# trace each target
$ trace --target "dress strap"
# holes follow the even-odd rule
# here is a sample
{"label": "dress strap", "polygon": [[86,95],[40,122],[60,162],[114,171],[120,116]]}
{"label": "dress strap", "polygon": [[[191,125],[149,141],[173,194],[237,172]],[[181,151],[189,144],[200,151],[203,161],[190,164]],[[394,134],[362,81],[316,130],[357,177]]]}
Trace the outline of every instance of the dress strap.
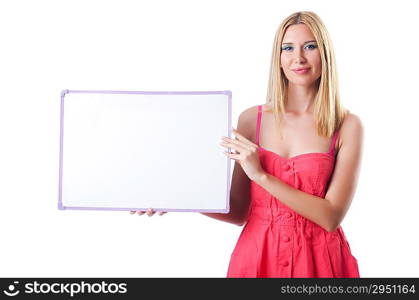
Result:
{"label": "dress strap", "polygon": [[337,138],[339,134],[339,133],[338,129],[337,131],[335,131],[334,135],[333,135],[330,147],[329,152],[330,153],[334,155],[335,153],[335,145]]}
{"label": "dress strap", "polygon": [[260,127],[262,111],[262,106],[260,105],[259,104],[258,109],[257,123],[256,130],[256,143],[259,147],[259,141]]}

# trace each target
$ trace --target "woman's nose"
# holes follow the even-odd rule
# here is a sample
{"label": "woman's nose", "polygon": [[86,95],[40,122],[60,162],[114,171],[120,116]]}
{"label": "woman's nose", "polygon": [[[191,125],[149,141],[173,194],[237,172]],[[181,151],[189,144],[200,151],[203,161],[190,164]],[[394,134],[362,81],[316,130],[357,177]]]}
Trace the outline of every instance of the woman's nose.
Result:
{"label": "woman's nose", "polygon": [[302,50],[297,48],[294,52],[294,59],[296,63],[304,62],[305,61],[304,54]]}
{"label": "woman's nose", "polygon": [[296,53],[294,59],[296,64],[299,64],[305,62],[305,58],[304,57],[301,53]]}

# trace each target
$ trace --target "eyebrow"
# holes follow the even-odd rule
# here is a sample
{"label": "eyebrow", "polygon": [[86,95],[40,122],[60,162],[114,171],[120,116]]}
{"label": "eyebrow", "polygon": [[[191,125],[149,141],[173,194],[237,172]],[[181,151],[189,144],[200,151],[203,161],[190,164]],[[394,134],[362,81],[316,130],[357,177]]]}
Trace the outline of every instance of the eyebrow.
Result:
{"label": "eyebrow", "polygon": [[[311,42],[317,42],[315,40],[312,40],[304,42],[304,44]],[[294,44],[292,43],[286,42],[288,43],[282,43],[282,45],[290,44]]]}

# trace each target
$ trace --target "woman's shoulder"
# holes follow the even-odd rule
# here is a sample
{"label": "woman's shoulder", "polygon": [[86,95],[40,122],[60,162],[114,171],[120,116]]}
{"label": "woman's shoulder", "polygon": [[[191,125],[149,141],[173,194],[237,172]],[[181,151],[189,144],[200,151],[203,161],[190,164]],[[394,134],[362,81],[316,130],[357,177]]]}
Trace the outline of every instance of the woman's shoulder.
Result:
{"label": "woman's shoulder", "polygon": [[263,113],[272,111],[272,106],[271,108],[270,104],[260,104],[260,105],[256,105],[249,107],[242,111],[243,112],[239,115],[244,119],[250,119],[254,118],[255,119],[257,118],[258,110],[259,106],[263,107],[262,108],[262,111]]}
{"label": "woman's shoulder", "polygon": [[248,119],[255,115],[257,115],[258,107],[260,105],[256,105],[249,107],[243,110],[240,115],[239,117],[243,118],[244,119]]}
{"label": "woman's shoulder", "polygon": [[257,125],[258,107],[261,106],[262,108],[262,113],[268,113],[273,111],[269,103],[265,104],[254,105],[243,110],[239,116],[238,124],[236,129],[243,134],[246,138],[254,142],[255,141]]}
{"label": "woman's shoulder", "polygon": [[258,105],[254,105],[245,109],[240,113],[238,121],[237,130],[244,136],[248,139],[253,141],[255,138],[255,131],[257,124]]}
{"label": "woman's shoulder", "polygon": [[363,125],[360,117],[357,115],[347,110],[347,112],[344,119],[343,120],[340,130],[342,132],[351,132],[354,130],[356,130],[363,127]]}
{"label": "woman's shoulder", "polygon": [[362,138],[363,130],[364,132],[362,120],[361,119],[357,114],[353,113],[348,110],[343,121],[341,126],[339,130],[339,145],[341,145],[345,140],[349,142],[353,142],[353,139]]}

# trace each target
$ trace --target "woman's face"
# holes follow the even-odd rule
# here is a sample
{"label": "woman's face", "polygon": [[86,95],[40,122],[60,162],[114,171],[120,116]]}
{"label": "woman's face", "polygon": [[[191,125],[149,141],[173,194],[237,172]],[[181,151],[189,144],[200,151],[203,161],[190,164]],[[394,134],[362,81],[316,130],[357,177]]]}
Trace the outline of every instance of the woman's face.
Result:
{"label": "woman's face", "polygon": [[[289,82],[298,85],[311,85],[321,76],[321,59],[319,49],[311,30],[304,24],[298,24],[296,25],[292,25],[286,30],[281,47],[282,49],[280,58],[281,60],[281,66],[285,75]],[[296,70],[302,68],[307,69],[299,72]]]}

